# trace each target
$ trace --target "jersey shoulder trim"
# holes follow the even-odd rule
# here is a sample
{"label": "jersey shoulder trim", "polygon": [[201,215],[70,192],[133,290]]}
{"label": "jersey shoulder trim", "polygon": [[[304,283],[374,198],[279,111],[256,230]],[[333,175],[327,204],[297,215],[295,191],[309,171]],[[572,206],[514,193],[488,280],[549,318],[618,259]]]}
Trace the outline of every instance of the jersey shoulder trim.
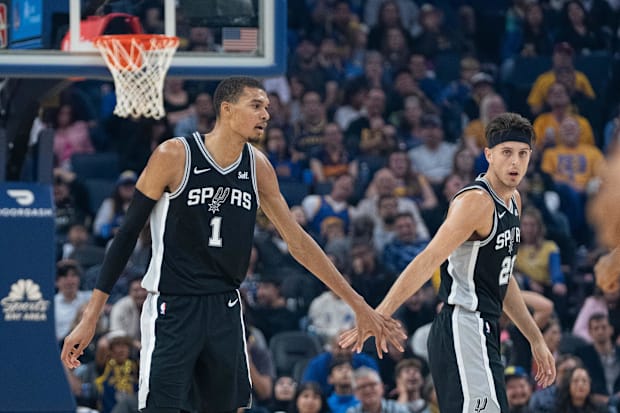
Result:
{"label": "jersey shoulder trim", "polygon": [[189,144],[186,138],[182,137],[177,137],[178,140],[183,143],[185,151],[185,161],[183,178],[180,185],[174,192],[170,193],[169,198],[173,199],[177,197],[182,193],[186,186],[189,179],[191,166],[191,153],[190,149]]}
{"label": "jersey shoulder trim", "polygon": [[260,199],[258,189],[257,176],[256,163],[256,159],[253,146],[249,143],[246,144],[248,150],[250,163],[251,175],[252,184],[257,202],[257,207],[260,207]]}

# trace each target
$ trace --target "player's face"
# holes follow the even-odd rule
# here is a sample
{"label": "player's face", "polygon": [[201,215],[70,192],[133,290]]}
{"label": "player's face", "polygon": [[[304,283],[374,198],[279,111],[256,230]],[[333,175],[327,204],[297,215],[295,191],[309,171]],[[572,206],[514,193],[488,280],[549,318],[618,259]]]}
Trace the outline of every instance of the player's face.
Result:
{"label": "player's face", "polygon": [[532,151],[529,145],[525,143],[514,141],[507,141],[499,144],[492,148],[486,148],[485,151],[489,165],[489,172],[492,172],[500,181],[504,185],[511,188],[516,188],[525,174],[528,166]]}
{"label": "player's face", "polygon": [[261,142],[270,116],[268,112],[269,104],[269,100],[264,90],[246,87],[236,103],[230,103],[231,117],[231,126],[233,130],[251,142]]}

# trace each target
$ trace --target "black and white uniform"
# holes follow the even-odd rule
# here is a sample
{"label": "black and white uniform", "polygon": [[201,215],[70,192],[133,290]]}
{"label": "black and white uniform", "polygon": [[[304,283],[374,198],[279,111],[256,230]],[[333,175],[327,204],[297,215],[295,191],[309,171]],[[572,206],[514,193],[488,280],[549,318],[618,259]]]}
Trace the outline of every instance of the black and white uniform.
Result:
{"label": "black and white uniform", "polygon": [[480,176],[471,184],[462,189],[455,197],[466,191],[480,188],[492,197],[495,205],[492,230],[485,239],[465,242],[458,247],[441,267],[441,282],[439,297],[444,303],[444,307],[433,323],[428,339],[429,362],[438,397],[441,413],[501,413],[508,412],[503,369],[500,356],[499,319],[502,312],[502,306],[516,257],[520,236],[518,208],[514,195],[508,205],[497,195],[484,177]]}
{"label": "black and white uniform", "polygon": [[227,168],[220,167],[206,149],[203,136],[196,132],[192,137],[177,138],[185,145],[186,159],[182,183],[176,191],[164,194],[151,212],[152,258],[142,284],[149,293],[143,308],[141,321],[142,341],[140,374],[139,407],[175,408],[190,411],[200,408],[196,403],[208,403],[207,411],[231,411],[250,404],[251,387],[240,298],[238,288],[245,277],[250,257],[256,214],[259,203],[256,179],[254,151],[249,143],[245,145],[239,158]]}

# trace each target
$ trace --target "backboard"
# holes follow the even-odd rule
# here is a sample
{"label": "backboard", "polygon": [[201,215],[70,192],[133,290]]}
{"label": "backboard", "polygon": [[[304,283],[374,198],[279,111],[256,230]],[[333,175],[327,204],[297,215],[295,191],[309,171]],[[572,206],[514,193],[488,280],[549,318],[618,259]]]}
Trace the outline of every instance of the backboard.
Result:
{"label": "backboard", "polygon": [[227,76],[244,74],[259,77],[275,76],[284,73],[286,57],[286,0],[0,0],[0,77],[20,77],[65,78],[74,77],[106,79],[112,77],[99,53],[90,40],[94,35],[134,33],[137,26],[143,33],[172,35],[181,38],[181,44],[173,60],[167,76],[199,79],[220,78]]}

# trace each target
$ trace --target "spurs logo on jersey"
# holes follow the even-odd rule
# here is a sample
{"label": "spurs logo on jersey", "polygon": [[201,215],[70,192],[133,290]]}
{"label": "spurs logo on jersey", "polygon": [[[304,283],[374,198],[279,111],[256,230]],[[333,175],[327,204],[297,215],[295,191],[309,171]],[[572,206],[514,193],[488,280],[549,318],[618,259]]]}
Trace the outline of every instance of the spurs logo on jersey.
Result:
{"label": "spurs logo on jersey", "polygon": [[470,311],[479,311],[484,315],[497,319],[502,313],[502,304],[514,265],[518,245],[520,241],[519,216],[514,196],[507,205],[494,191],[483,177],[479,177],[471,184],[462,189],[456,196],[465,191],[478,189],[487,192],[493,200],[495,207],[492,230],[484,240],[467,241],[459,246],[442,266],[441,271],[442,280],[439,294],[441,299],[449,304],[458,305]]}
{"label": "spurs logo on jersey", "polygon": [[229,204],[249,210],[252,208],[252,194],[235,188],[223,187],[219,187],[216,189],[212,187],[204,187],[202,188],[195,188],[188,191],[187,198],[187,205],[192,206],[208,204],[210,212],[218,212],[221,205],[228,201]]}
{"label": "spurs logo on jersey", "polygon": [[514,248],[515,242],[520,243],[520,227],[515,227],[507,230],[497,236],[496,240],[495,249],[499,250],[507,247],[510,254]]}

